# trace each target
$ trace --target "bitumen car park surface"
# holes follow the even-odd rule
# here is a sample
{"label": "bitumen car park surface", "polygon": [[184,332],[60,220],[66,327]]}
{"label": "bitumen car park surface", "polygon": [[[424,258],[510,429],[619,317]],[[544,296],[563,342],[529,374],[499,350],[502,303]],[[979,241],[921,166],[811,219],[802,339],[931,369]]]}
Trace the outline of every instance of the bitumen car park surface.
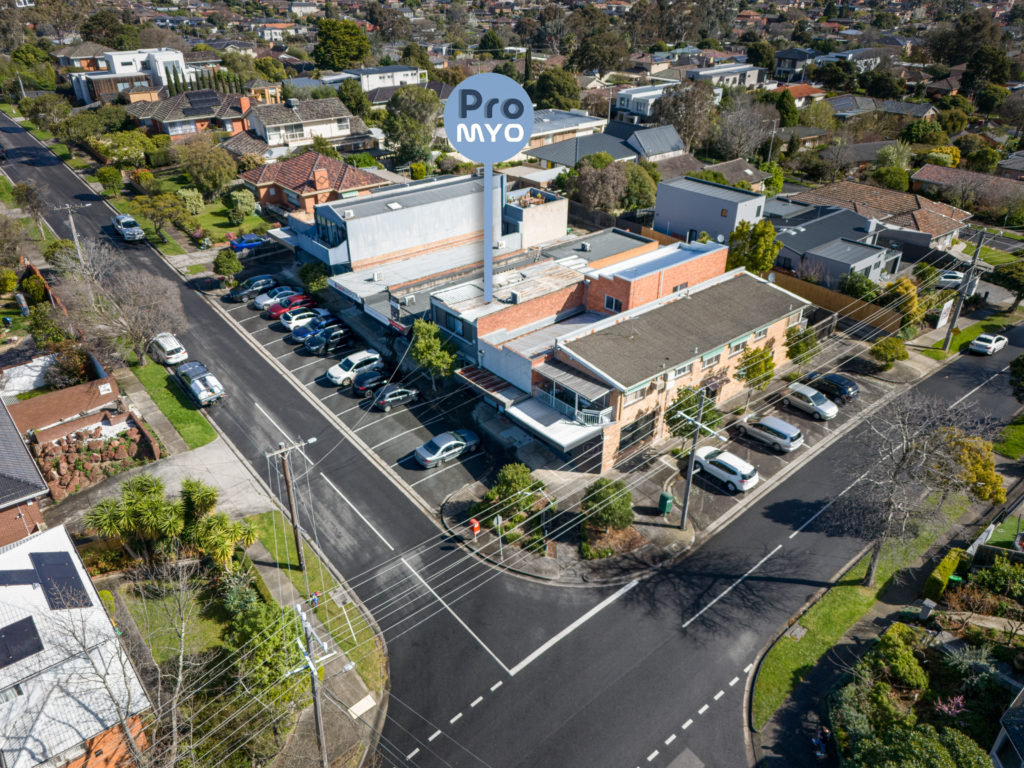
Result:
{"label": "bitumen car park surface", "polygon": [[437,509],[452,492],[485,476],[491,467],[486,451],[476,451],[440,467],[425,470],[415,461],[414,452],[418,447],[436,435],[455,428],[473,428],[469,414],[478,397],[466,387],[455,390],[433,391],[429,376],[415,372],[404,376],[402,380],[418,388],[422,395],[416,403],[395,408],[387,414],[371,407],[372,399],[353,397],[350,387],[339,387],[330,383],[325,376],[326,370],[349,354],[365,346],[379,348],[379,344],[356,345],[326,356],[312,355],[290,338],[290,333],[279,321],[266,319],[249,301],[241,304],[221,303],[230,318],[286,368],[298,383],[312,393],[429,504]]}

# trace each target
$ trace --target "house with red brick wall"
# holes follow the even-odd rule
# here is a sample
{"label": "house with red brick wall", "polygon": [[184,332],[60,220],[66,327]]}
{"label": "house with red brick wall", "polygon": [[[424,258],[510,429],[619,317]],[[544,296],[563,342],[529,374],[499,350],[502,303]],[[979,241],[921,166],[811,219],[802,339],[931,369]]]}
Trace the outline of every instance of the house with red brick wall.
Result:
{"label": "house with red brick wall", "polygon": [[240,176],[259,202],[264,206],[273,205],[287,212],[302,211],[312,215],[315,205],[368,193],[373,189],[386,186],[390,183],[376,174],[313,151],[309,151],[297,156],[244,171]]}
{"label": "house with red brick wall", "polygon": [[206,89],[197,91],[188,91],[168,98],[157,100],[139,100],[128,104],[125,109],[135,122],[147,128],[150,133],[163,133],[171,136],[172,141],[184,139],[207,130],[225,131],[234,135],[246,130],[247,124],[244,116],[250,107],[250,97],[233,94],[222,94],[214,90]]}
{"label": "house with red brick wall", "polygon": [[57,67],[75,68],[80,71],[91,72],[105,71],[109,65],[103,56],[104,52],[108,51],[110,47],[89,41],[85,41],[52,50],[50,55],[54,58]]}
{"label": "house with red brick wall", "polygon": [[49,489],[7,407],[0,400],[0,546],[22,539],[35,531],[42,520],[39,501],[49,493]]}
{"label": "house with red brick wall", "polygon": [[120,394],[116,380],[109,376],[104,378],[86,382],[15,403],[9,407],[10,413],[21,435],[43,430],[85,415],[98,413],[106,409],[116,410],[117,401]]}

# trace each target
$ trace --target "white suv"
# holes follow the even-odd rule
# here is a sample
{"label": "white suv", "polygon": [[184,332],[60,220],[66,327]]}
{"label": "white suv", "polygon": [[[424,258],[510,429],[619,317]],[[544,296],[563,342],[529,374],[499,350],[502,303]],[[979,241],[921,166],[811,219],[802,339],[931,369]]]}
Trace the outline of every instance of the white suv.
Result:
{"label": "white suv", "polygon": [[360,350],[349,355],[326,371],[326,378],[333,384],[344,387],[351,385],[356,375],[364,371],[377,370],[383,366],[380,354],[373,350]]}
{"label": "white suv", "polygon": [[187,352],[179,340],[173,334],[166,332],[158,333],[150,343],[149,348],[150,355],[159,363],[166,365],[175,365],[184,362],[189,358]]}
{"label": "white suv", "polygon": [[755,467],[741,458],[727,451],[718,449],[713,446],[702,446],[696,450],[695,460],[701,471],[710,475],[723,483],[730,492],[743,491],[749,490],[757,485],[759,478],[758,473]]}

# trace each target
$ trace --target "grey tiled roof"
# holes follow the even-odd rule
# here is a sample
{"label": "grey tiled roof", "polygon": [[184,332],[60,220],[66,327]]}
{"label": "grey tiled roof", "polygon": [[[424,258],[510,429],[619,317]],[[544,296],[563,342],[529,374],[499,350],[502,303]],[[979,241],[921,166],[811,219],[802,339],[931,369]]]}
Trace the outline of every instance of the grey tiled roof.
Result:
{"label": "grey tiled roof", "polygon": [[253,155],[263,156],[269,149],[269,145],[264,141],[250,131],[242,131],[227,139],[221,145],[222,147],[236,156]]}
{"label": "grey tiled roof", "polygon": [[634,132],[635,133],[626,141],[644,157],[655,156],[675,152],[684,151],[685,147],[673,125],[665,125]]}
{"label": "grey tiled roof", "polygon": [[348,108],[337,98],[333,98],[304,100],[295,101],[294,106],[290,107],[285,104],[275,104],[255,105],[251,110],[265,126],[292,124],[298,122],[311,122],[352,116]]}
{"label": "grey tiled roof", "polygon": [[5,405],[0,401],[0,510],[21,501],[43,495],[49,490]]}

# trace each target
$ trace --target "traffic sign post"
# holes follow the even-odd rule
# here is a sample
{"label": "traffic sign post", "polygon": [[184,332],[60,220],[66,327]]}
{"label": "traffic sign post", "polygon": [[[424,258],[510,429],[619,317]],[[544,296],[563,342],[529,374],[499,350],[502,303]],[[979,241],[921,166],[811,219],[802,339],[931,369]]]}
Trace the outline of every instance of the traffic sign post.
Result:
{"label": "traffic sign post", "polygon": [[503,536],[502,525],[503,520],[500,514],[496,514],[495,517],[495,526],[497,534],[499,547],[499,555],[502,562],[503,562],[503,547],[502,540]]}
{"label": "traffic sign post", "polygon": [[447,102],[444,114],[445,129],[449,141],[458,152],[472,161],[483,164],[484,294],[484,301],[490,303],[493,295],[492,285],[494,240],[493,233],[493,164],[513,157],[527,144],[533,128],[533,108],[529,97],[519,83],[509,77],[493,73],[482,73],[467,78],[454,89]]}

